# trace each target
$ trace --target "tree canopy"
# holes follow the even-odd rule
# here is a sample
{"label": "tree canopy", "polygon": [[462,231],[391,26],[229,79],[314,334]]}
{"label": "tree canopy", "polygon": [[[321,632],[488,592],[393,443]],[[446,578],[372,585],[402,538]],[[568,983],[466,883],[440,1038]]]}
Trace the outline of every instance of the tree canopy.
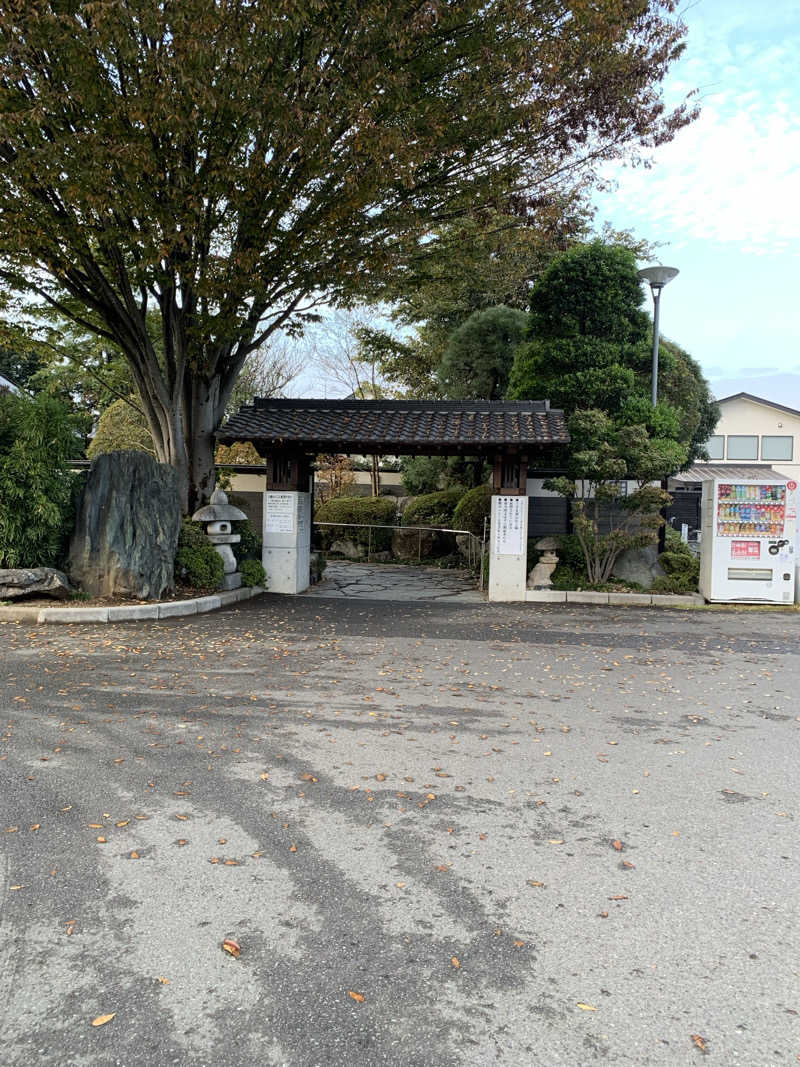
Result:
{"label": "tree canopy", "polygon": [[597,242],[577,247],[554,260],[533,289],[526,338],[516,351],[508,389],[508,399],[546,398],[569,414],[579,410],[595,409],[606,413],[620,426],[642,425],[652,437],[672,439],[686,446],[682,465],[689,465],[702,455],[704,446],[720,415],[697,361],[677,345],[663,340],[660,344],[659,379],[659,403],[654,409],[650,400],[652,325],[642,306],[646,300],[638,278],[635,257],[629,249]]}
{"label": "tree canopy", "polygon": [[667,140],[693,116],[689,105],[666,111],[659,83],[683,46],[684,27],[674,16],[674,0],[598,0],[593,4],[518,0],[445,0],[320,4],[302,0],[259,4],[246,0],[132,0],[128,3],[48,0],[0,0],[0,277],[123,351],[159,457],[179,469],[187,508],[213,488],[213,437],[246,357],[277,329],[300,325],[319,299],[345,300],[408,260],[438,225],[491,206],[508,194],[572,183],[604,159]]}
{"label": "tree canopy", "polygon": [[523,312],[502,306],[475,312],[452,334],[437,372],[441,392],[446,398],[499,400],[505,397],[515,351],[521,340],[526,324],[526,316]]}

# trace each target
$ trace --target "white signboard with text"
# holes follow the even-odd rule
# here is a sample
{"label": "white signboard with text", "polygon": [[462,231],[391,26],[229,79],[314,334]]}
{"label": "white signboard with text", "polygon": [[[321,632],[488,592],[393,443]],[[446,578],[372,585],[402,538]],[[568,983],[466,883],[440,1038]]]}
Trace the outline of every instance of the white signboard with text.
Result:
{"label": "white signboard with text", "polygon": [[264,516],[264,533],[273,533],[291,534],[295,532],[295,519],[296,509],[295,500],[296,494],[289,492],[266,492],[264,500],[265,511]]}
{"label": "white signboard with text", "polygon": [[525,532],[525,511],[528,505],[527,497],[515,496],[498,496],[497,501],[493,548],[495,555],[519,556],[525,552],[524,536]]}

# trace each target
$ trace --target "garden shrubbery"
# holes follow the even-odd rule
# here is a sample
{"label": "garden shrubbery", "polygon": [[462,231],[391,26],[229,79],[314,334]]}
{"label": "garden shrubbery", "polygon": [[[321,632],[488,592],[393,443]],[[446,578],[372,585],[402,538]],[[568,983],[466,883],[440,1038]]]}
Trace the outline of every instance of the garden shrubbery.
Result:
{"label": "garden shrubbery", "polygon": [[240,542],[231,546],[240,570],[243,563],[249,559],[260,563],[262,558],[262,540],[250,519],[236,521],[232,522],[232,533],[240,535]]}
{"label": "garden shrubbery", "polygon": [[70,461],[80,456],[83,448],[82,420],[56,398],[44,393],[32,398],[7,392],[0,394],[0,567],[12,568],[55,565],[69,538],[74,520],[74,492],[76,477],[69,469]]}
{"label": "garden shrubbery", "polygon": [[[346,523],[392,526],[397,522],[396,503],[393,499],[385,497],[337,497],[315,507],[314,522]],[[373,552],[391,549],[392,529],[375,529],[371,531],[358,525],[346,526],[316,527],[316,534],[320,548],[327,551],[336,540],[347,539],[364,546],[371,544]]]}
{"label": "garden shrubbery", "polygon": [[696,592],[698,586],[700,567],[700,560],[680,538],[677,532],[668,527],[666,531],[666,549],[658,557],[660,564],[666,573],[665,577],[656,579],[652,587],[653,592],[682,593]]}
{"label": "garden shrubbery", "polygon": [[240,567],[240,571],[242,578],[242,584],[249,587],[258,586],[264,586],[266,579],[266,573],[261,561],[250,558],[245,560]]}
{"label": "garden shrubbery", "polygon": [[223,560],[206,537],[203,525],[186,518],[182,524],[175,560],[175,577],[190,587],[199,589],[218,588],[222,583],[224,572]]}
{"label": "garden shrubbery", "polygon": [[492,488],[488,485],[481,485],[464,493],[458,502],[453,513],[453,524],[455,528],[466,530],[481,538],[484,530],[484,519],[489,518],[491,514],[491,504]]}
{"label": "garden shrubbery", "polygon": [[403,526],[451,526],[453,522],[454,510],[466,491],[462,485],[414,497],[407,505],[403,514]]}

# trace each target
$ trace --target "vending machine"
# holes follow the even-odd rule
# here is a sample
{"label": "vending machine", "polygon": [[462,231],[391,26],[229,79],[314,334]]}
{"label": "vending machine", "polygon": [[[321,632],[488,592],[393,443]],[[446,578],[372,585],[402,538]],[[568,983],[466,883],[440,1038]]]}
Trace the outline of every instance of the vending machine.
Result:
{"label": "vending machine", "polygon": [[717,478],[704,481],[702,486],[700,591],[707,600],[723,602],[794,603],[796,548],[795,542],[797,483],[771,471],[764,479],[729,480]]}

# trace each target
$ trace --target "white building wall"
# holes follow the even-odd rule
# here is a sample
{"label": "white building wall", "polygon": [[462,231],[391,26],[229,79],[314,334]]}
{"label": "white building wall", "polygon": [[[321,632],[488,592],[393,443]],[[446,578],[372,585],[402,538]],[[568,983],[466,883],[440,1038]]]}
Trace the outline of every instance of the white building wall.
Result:
{"label": "white building wall", "polygon": [[[723,435],[725,439],[725,449],[722,459],[711,459],[711,463],[736,463],[740,465],[763,463],[795,480],[800,480],[800,413],[794,414],[780,409],[767,401],[755,401],[745,397],[735,397],[720,403],[721,415],[714,435]],[[789,436],[793,437],[792,462],[762,458],[761,440],[762,436]],[[759,438],[758,458],[754,460],[732,459],[728,457],[728,436],[755,436]]]}

